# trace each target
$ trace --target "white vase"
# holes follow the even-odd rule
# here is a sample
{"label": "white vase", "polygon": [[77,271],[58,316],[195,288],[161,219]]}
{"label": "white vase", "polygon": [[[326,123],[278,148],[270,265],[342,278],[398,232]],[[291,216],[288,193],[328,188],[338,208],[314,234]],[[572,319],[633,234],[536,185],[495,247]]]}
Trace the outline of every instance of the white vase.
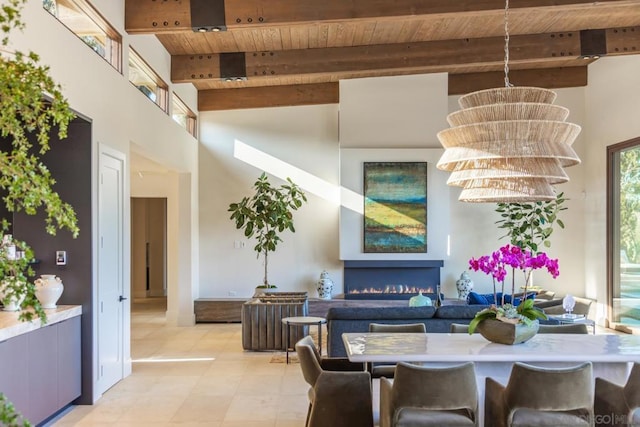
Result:
{"label": "white vase", "polygon": [[18,294],[16,299],[16,295],[13,295],[10,297],[5,294],[4,284],[0,284],[0,301],[3,305],[3,311],[18,311],[22,308],[20,306],[25,297],[25,293]]}
{"label": "white vase", "polygon": [[35,295],[44,309],[54,309],[58,306],[56,304],[63,292],[64,288],[63,284],[60,278],[50,274],[44,274],[39,278],[34,281],[36,288]]}
{"label": "white vase", "polygon": [[459,280],[456,281],[456,286],[458,293],[458,298],[462,300],[466,300],[469,294],[472,290],[474,286],[473,282],[465,270],[461,275]]}
{"label": "white vase", "polygon": [[327,299],[327,300],[332,298],[332,292],[334,284],[332,280],[330,279],[327,271],[322,271],[320,275],[320,279],[317,283],[317,289],[319,298],[323,299]]}

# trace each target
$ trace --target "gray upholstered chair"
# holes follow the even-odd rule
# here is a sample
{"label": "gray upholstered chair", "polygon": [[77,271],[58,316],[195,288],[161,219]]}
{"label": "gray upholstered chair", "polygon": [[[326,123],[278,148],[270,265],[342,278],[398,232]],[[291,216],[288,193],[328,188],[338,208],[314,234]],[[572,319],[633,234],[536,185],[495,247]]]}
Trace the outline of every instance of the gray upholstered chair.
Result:
{"label": "gray upholstered chair", "polygon": [[540,334],[556,333],[573,334],[588,334],[589,332],[586,324],[580,323],[576,323],[574,324],[550,325],[540,325],[538,332]]}
{"label": "gray upholstered chair", "polygon": [[[469,324],[468,326],[468,324],[452,323],[451,322],[450,329],[450,333],[468,333]],[[477,329],[474,333],[478,333]]]}
{"label": "gray upholstered chair", "polygon": [[373,425],[371,381],[369,373],[364,371],[362,363],[353,363],[344,358],[321,358],[319,353],[311,337],[307,336],[296,343],[295,347],[304,379],[311,386],[308,392],[309,404],[305,426],[310,427],[323,427],[346,426],[369,427]]}
{"label": "gray upholstered chair", "polygon": [[[369,326],[369,332],[376,333],[426,333],[426,326],[422,323],[398,324],[392,324],[370,323]],[[367,369],[370,373],[372,378],[379,378],[384,377],[393,379],[396,365],[395,364],[375,363],[367,364]]]}
{"label": "gray upholstered chair", "polygon": [[[535,304],[535,306],[542,309],[547,314],[556,315],[560,315],[565,313],[563,306],[563,299],[554,299],[552,300],[540,302]],[[572,313],[588,317],[590,308],[593,302],[593,300],[586,298],[578,297],[574,297],[575,301],[575,305]]]}
{"label": "gray upholstered chair", "polygon": [[596,376],[595,383],[594,411],[596,418],[596,426],[636,426],[640,425],[640,364],[635,362],[625,385],[621,386]]}
{"label": "gray upholstered chair", "polygon": [[489,377],[485,379],[485,427],[520,426],[594,426],[592,371],[592,366],[590,362],[567,368],[550,368],[538,367],[516,362],[513,367],[506,387]]}
{"label": "gray upholstered chair", "polygon": [[469,362],[455,366],[442,368],[418,366],[401,362],[397,365],[394,382],[382,377],[380,384],[380,427],[436,426],[440,427],[455,426],[478,426],[477,412],[478,400],[476,379],[473,362]]}

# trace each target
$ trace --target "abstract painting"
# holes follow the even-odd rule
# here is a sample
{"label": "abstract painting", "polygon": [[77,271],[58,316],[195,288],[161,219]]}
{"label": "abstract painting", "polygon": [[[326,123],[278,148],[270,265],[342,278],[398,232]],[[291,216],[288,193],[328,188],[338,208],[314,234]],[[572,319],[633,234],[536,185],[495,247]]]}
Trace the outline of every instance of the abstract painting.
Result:
{"label": "abstract painting", "polygon": [[427,253],[427,162],[364,162],[364,253]]}

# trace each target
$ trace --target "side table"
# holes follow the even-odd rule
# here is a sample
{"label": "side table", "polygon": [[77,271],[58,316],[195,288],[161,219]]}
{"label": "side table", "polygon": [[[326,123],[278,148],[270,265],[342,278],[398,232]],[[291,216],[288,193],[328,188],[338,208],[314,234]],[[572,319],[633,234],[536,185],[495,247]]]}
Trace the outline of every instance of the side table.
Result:
{"label": "side table", "polygon": [[286,328],[286,363],[289,364],[289,351],[291,347],[290,342],[290,326],[293,325],[297,326],[300,325],[318,325],[318,350],[321,355],[322,349],[322,336],[321,325],[327,323],[326,319],[322,317],[304,316],[298,316],[296,317],[288,317],[282,318],[282,322]]}

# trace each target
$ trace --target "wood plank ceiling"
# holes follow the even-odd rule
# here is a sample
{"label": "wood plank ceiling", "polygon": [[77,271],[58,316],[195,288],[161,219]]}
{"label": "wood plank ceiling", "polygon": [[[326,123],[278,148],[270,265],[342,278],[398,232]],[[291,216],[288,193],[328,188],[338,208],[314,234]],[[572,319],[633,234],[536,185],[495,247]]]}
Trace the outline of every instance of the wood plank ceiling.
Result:
{"label": "wood plank ceiling", "polygon": [[[172,82],[192,82],[199,90],[199,111],[339,102],[338,80],[351,78],[449,72],[449,94],[457,94],[504,85],[504,62],[505,4],[503,0],[222,0],[125,0],[125,30],[132,34],[155,34],[172,56]],[[640,0],[511,0],[508,18],[510,38],[510,79],[515,85],[553,88],[586,86],[588,65],[605,55],[640,54]]]}

